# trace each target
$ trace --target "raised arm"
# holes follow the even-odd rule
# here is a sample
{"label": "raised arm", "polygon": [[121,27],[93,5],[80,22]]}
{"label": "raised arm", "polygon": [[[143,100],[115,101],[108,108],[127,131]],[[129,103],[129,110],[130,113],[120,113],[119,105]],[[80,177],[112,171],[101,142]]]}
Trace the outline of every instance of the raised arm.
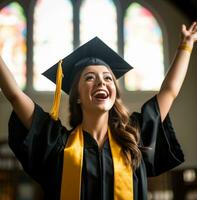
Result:
{"label": "raised arm", "polygon": [[0,87],[3,93],[8,100],[11,104],[14,110],[26,128],[30,128],[30,126],[32,121],[32,117],[34,109],[34,104],[32,100],[18,87],[16,82],[13,76],[9,70],[1,57],[0,58]]}
{"label": "raised arm", "polygon": [[197,22],[195,22],[187,29],[185,25],[182,25],[182,36],[181,40],[180,45],[177,50],[175,57],[169,70],[161,86],[161,88],[158,94],[157,93],[157,98],[160,110],[162,122],[164,120],[166,116],[169,111],[174,100],[177,96],[180,90],[186,75],[189,63],[190,58],[194,43],[197,41]]}

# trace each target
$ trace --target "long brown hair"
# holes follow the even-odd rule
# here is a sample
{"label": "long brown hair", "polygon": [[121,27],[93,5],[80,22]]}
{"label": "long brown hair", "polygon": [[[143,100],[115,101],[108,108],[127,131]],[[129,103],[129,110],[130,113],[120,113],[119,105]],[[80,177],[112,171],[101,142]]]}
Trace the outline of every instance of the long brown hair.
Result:
{"label": "long brown hair", "polygon": [[[108,68],[112,75],[114,83],[115,83],[116,91],[116,97],[115,102],[113,106],[109,112],[109,126],[114,137],[118,144],[119,143],[122,147],[123,151],[123,155],[125,156],[127,163],[130,163],[135,170],[139,165],[141,161],[141,152],[138,146],[139,142],[139,131],[137,126],[131,122],[129,115],[129,114],[126,108],[123,104],[120,97],[120,91],[119,91],[115,76],[114,75],[110,68]],[[78,104],[77,99],[79,98],[78,85],[80,77],[84,69],[80,69],[74,79],[69,95],[69,101],[70,117],[69,121],[71,126],[74,128],[78,126],[78,125],[82,123],[82,112],[80,104]]]}

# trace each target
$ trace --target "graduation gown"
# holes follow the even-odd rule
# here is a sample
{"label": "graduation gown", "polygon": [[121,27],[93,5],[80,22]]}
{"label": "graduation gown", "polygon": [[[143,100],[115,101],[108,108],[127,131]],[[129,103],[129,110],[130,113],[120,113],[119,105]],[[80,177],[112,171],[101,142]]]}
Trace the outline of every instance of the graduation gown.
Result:
{"label": "graduation gown", "polygon": [[[63,163],[63,152],[68,138],[71,131],[67,130],[61,123],[60,120],[54,121],[49,114],[43,111],[41,107],[35,104],[35,108],[31,128],[27,130],[13,111],[9,121],[9,144],[11,148],[27,173],[42,186],[45,194],[45,199],[50,200],[60,200],[61,182]],[[141,113],[133,113],[130,120],[134,120],[140,128],[141,138],[141,145],[145,147],[150,147],[142,151],[142,161],[140,167],[135,170],[133,174],[134,188],[134,200],[147,200],[147,177],[156,176],[181,164],[185,160],[179,144],[175,136],[175,133],[168,114],[162,124],[157,100],[156,96],[147,101],[142,107]],[[97,143],[89,133],[83,131],[84,141],[84,152],[82,173],[81,196],[81,200],[113,200],[113,164],[111,152],[108,138],[105,142],[102,149],[99,149]]]}

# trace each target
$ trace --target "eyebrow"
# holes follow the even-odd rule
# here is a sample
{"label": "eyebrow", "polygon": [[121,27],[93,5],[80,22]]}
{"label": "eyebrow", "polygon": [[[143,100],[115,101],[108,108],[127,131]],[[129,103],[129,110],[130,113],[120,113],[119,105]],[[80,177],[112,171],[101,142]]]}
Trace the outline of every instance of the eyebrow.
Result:
{"label": "eyebrow", "polygon": [[[94,72],[90,72],[92,71],[86,73],[82,76],[85,76],[89,74],[97,74]],[[110,74],[111,76],[111,73],[107,71],[102,73],[105,74]]]}

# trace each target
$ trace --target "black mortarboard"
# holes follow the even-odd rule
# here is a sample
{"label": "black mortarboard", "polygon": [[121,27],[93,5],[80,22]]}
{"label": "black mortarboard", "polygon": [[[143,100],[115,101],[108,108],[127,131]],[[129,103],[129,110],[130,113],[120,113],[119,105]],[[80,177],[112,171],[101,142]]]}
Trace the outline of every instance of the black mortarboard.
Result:
{"label": "black mortarboard", "polygon": [[[72,82],[76,74],[81,67],[85,67],[88,65],[84,66],[79,64],[81,60],[83,60],[87,58],[97,58],[104,62],[103,63],[103,64],[110,67],[112,71],[117,79],[124,75],[127,72],[133,68],[127,62],[108,46],[101,40],[97,37],[94,38],[78,48],[62,60],[62,67],[64,78],[63,76],[62,83],[62,90],[68,94],[71,88]],[[58,63],[57,63],[42,74],[45,76],[53,82],[56,83],[56,75],[58,67]],[[88,63],[88,60],[87,62],[84,63]]]}

